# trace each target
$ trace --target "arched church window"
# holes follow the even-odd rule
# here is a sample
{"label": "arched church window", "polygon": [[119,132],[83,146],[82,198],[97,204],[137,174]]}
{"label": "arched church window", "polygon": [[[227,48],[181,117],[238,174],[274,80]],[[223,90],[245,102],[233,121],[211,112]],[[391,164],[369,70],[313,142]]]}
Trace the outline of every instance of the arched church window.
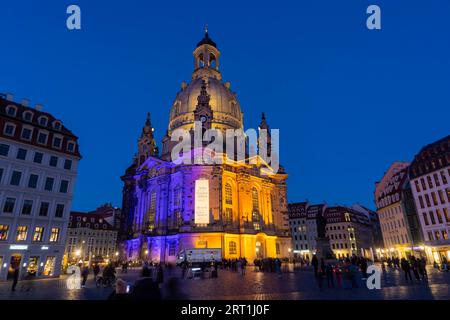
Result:
{"label": "arched church window", "polygon": [[232,205],[232,189],[230,184],[228,182],[225,186],[225,203],[228,205]]}
{"label": "arched church window", "polygon": [[259,200],[258,191],[254,186],[252,189],[252,208],[253,206],[252,216],[253,226],[255,230],[260,230],[261,228],[260,222],[259,205]]}
{"label": "arched church window", "polygon": [[252,189],[252,206],[254,211],[259,211],[259,200],[258,191],[254,186]]}
{"label": "arched church window", "polygon": [[211,52],[209,62],[209,66],[213,68],[216,68],[217,64],[216,58],[214,54],[212,53]]}
{"label": "arched church window", "polygon": [[230,241],[229,244],[229,253],[230,255],[234,255],[237,254],[237,249],[236,242],[234,241]]}

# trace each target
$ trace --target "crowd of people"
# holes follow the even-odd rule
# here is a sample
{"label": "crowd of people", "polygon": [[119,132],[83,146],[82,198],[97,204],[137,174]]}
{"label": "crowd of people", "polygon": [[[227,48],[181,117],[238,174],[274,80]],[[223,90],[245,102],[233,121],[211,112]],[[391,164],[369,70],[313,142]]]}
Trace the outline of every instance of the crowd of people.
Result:
{"label": "crowd of people", "polygon": [[368,259],[354,255],[345,259],[331,260],[325,260],[321,257],[320,262],[315,254],[310,261],[314,271],[314,277],[316,278],[319,288],[322,288],[325,277],[328,288],[358,288],[362,279],[366,279],[367,277]]}
{"label": "crowd of people", "polygon": [[229,270],[233,272],[237,272],[243,275],[245,275],[245,271],[248,264],[246,258],[240,258],[238,259],[223,259],[221,264],[223,269],[225,270]]}
{"label": "crowd of people", "polygon": [[263,272],[274,272],[278,274],[281,278],[282,270],[282,260],[278,258],[265,258],[263,259],[255,259],[254,262],[255,270]]}

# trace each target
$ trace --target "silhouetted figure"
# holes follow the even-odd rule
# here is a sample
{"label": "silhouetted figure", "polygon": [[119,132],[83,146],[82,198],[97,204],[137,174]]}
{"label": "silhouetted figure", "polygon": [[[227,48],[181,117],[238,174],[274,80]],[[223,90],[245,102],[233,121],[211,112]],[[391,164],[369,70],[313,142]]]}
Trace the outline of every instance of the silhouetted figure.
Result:
{"label": "silhouetted figure", "polygon": [[145,262],[142,269],[141,276],[144,277],[151,277],[151,274],[150,269],[148,265],[148,262]]}
{"label": "silhouetted figure", "polygon": [[404,258],[402,258],[401,261],[401,267],[404,272],[405,276],[405,280],[408,281],[408,277],[412,282],[411,269],[409,262]]}
{"label": "silhouetted figure", "polygon": [[84,287],[86,283],[89,273],[89,268],[86,266],[85,266],[82,271],[81,275],[82,277],[82,281],[81,286]]}
{"label": "silhouetted figure", "polygon": [[318,272],[318,266],[319,262],[317,256],[315,255],[313,255],[311,263],[314,269],[314,274],[317,278]]}
{"label": "silhouetted figure", "polygon": [[11,290],[14,291],[15,291],[16,287],[18,283],[19,277],[19,268],[15,268],[14,271],[13,278],[13,282]]}
{"label": "silhouetted figure", "polygon": [[98,281],[97,280],[98,275],[100,272],[100,268],[98,264],[96,264],[93,266],[94,282]]}
{"label": "silhouetted figure", "polygon": [[335,287],[334,283],[333,274],[333,266],[331,264],[327,264],[325,268],[326,272],[327,282],[328,288],[333,288]]}

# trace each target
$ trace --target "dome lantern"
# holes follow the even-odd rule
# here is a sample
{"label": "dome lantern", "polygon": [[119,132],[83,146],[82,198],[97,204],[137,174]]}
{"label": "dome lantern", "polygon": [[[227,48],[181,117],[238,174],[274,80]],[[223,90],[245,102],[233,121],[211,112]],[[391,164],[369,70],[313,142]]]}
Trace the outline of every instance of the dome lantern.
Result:
{"label": "dome lantern", "polygon": [[192,77],[194,79],[206,77],[213,77],[221,81],[221,76],[219,70],[219,62],[220,52],[217,48],[216,44],[209,36],[208,32],[208,28],[206,25],[204,38],[198,43],[196,48],[193,53],[194,57],[194,71]]}

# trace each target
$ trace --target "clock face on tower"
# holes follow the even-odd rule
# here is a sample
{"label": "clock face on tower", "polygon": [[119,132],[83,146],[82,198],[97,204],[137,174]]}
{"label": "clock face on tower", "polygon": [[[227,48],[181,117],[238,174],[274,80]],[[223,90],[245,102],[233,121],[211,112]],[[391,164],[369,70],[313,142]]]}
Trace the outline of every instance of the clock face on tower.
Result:
{"label": "clock face on tower", "polygon": [[200,120],[203,124],[204,123],[207,121],[207,117],[203,115],[201,117],[200,115]]}

